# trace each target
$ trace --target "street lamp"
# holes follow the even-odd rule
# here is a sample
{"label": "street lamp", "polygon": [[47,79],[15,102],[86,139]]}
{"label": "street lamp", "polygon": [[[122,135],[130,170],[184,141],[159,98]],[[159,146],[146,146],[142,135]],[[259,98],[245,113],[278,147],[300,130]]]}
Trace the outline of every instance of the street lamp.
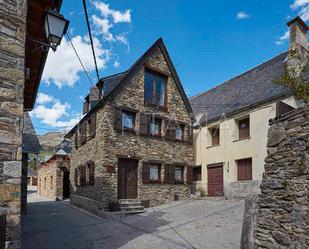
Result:
{"label": "street lamp", "polygon": [[53,50],[54,51],[56,51],[57,46],[60,45],[62,37],[66,33],[69,23],[69,21],[65,19],[63,15],[61,15],[57,10],[53,10],[49,9],[45,14],[44,22],[44,26],[46,37],[48,41],[49,45]]}

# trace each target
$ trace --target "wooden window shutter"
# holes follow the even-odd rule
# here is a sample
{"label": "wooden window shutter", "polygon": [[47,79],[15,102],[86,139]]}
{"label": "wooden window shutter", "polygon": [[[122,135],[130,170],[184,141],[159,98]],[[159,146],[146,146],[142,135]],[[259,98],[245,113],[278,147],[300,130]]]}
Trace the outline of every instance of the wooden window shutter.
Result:
{"label": "wooden window shutter", "polygon": [[175,166],[174,165],[170,165],[170,178],[169,183],[171,184],[175,184]]}
{"label": "wooden window shutter", "polygon": [[117,108],[115,112],[115,123],[114,128],[117,130],[122,130],[122,110],[118,108]]}
{"label": "wooden window shutter", "polygon": [[192,183],[193,179],[193,167],[189,165],[187,167],[187,183],[190,184]]}
{"label": "wooden window shutter", "polygon": [[239,139],[248,138],[250,135],[250,122],[249,118],[245,118],[247,119],[240,120],[239,123]]}
{"label": "wooden window shutter", "polygon": [[169,184],[170,182],[170,171],[171,165],[169,164],[165,164],[164,167],[164,184]]}
{"label": "wooden window shutter", "polygon": [[96,113],[93,113],[91,116],[91,126],[90,128],[91,134],[90,133],[91,137],[94,137],[96,133]]}
{"label": "wooden window shutter", "polygon": [[186,125],[185,128],[185,141],[191,144],[193,143],[193,131],[192,126],[188,125]]}
{"label": "wooden window shutter", "polygon": [[149,119],[148,115],[144,114],[140,114],[140,134],[143,135],[148,135],[148,125]]}
{"label": "wooden window shutter", "polygon": [[245,159],[239,160],[237,162],[237,179],[238,181],[247,180],[252,180],[252,160],[250,157],[249,159]]}
{"label": "wooden window shutter", "polygon": [[175,140],[176,138],[176,123],[173,121],[166,120],[166,123],[165,127],[166,131],[165,133],[165,137],[170,140]]}
{"label": "wooden window shutter", "polygon": [[142,175],[142,180],[143,184],[147,184],[150,183],[150,163],[148,162],[143,162]]}

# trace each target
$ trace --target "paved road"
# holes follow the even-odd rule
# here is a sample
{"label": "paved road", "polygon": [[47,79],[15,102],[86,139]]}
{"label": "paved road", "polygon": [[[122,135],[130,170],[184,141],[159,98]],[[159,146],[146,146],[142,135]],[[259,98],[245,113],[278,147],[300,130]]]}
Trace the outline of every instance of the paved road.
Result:
{"label": "paved road", "polygon": [[24,249],[113,249],[117,248],[136,249],[169,249],[173,248],[220,249],[238,249],[240,240],[243,210],[243,202],[234,202],[214,199],[187,201],[180,201],[154,208],[143,214],[126,218],[119,221],[105,221],[75,208],[72,208],[67,201],[55,202],[38,197],[35,193],[29,195],[29,214],[24,217],[23,226],[23,241]]}

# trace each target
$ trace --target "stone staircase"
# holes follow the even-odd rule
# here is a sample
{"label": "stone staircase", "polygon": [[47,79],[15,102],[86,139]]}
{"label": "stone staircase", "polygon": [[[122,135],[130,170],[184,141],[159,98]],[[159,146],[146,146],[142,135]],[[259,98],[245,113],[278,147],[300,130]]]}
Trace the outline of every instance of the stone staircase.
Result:
{"label": "stone staircase", "polygon": [[119,202],[119,206],[121,211],[123,211],[127,214],[136,214],[145,212],[144,208],[141,204],[141,202],[137,199],[121,199],[117,202]]}

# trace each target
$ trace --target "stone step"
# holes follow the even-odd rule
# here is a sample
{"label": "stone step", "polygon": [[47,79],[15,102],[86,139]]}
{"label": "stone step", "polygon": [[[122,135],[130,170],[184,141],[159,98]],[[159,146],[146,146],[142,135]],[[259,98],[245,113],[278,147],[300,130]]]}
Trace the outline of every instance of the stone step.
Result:
{"label": "stone step", "polygon": [[120,206],[120,209],[123,210],[130,210],[137,209],[135,210],[139,209],[143,210],[145,208],[143,206],[139,205],[134,205],[130,206]]}
{"label": "stone step", "polygon": [[141,202],[137,199],[119,199],[118,202],[119,204],[126,203],[134,203],[139,202],[139,203]]}
{"label": "stone step", "polygon": [[136,214],[144,213],[147,211],[143,210],[133,210],[129,211],[125,211],[125,214],[128,215],[133,214],[131,215]]}
{"label": "stone step", "polygon": [[121,207],[134,206],[141,206],[141,202],[133,202],[131,203],[119,203],[120,208]]}

